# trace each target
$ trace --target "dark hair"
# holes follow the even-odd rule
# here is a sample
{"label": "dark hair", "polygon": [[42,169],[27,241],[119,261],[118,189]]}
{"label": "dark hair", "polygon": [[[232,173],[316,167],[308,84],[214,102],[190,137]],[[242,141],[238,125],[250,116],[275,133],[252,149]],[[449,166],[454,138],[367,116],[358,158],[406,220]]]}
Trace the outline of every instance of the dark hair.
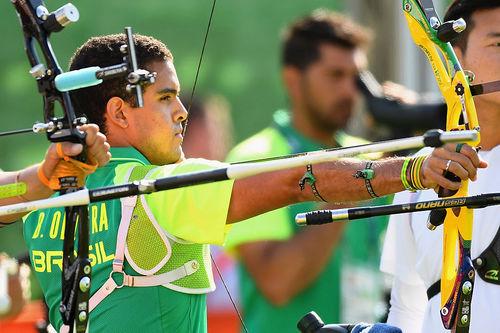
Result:
{"label": "dark hair", "polygon": [[452,44],[459,47],[464,53],[467,49],[468,37],[474,26],[474,23],[472,19],[472,16],[476,11],[484,9],[491,9],[495,8],[500,7],[500,0],[455,0],[448,8],[446,12],[444,17],[444,21],[456,20],[462,17],[466,22],[467,26],[466,30],[462,32],[459,36],[452,41]]}
{"label": "dark hair", "polygon": [[283,37],[282,56],[282,64],[285,66],[293,66],[302,70],[307,68],[309,65],[319,59],[320,55],[320,45],[325,44],[329,44],[347,49],[366,48],[371,40],[371,33],[348,18],[337,13],[322,9],[319,9],[291,24],[286,30]]}
{"label": "dark hair", "polygon": [[[102,132],[106,135],[105,116],[105,111],[106,105],[109,99],[116,96],[121,98],[130,103],[134,101],[134,96],[125,90],[127,83],[125,77],[121,77],[113,79],[107,80],[96,86],[75,90],[71,92],[71,97],[75,108],[75,112],[78,116],[86,115],[90,122],[97,124]],[[123,62],[123,55],[120,51],[120,47],[126,43],[125,34],[115,34],[103,36],[92,37],[80,47],[76,51],[70,61],[70,70],[75,70],[93,66],[105,67],[115,65]],[[151,70],[150,66],[154,62],[167,60],[168,59],[173,60],[173,56],[164,43],[152,37],[134,34],[134,41],[137,57],[138,67],[142,69]]]}

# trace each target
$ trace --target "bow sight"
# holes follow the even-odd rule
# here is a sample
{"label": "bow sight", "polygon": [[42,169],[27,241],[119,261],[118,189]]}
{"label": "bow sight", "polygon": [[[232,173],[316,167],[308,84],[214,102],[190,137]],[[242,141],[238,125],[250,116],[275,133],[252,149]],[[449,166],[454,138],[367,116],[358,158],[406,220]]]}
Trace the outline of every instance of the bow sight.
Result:
{"label": "bow sight", "polygon": [[[82,142],[84,138],[82,133],[76,130],[76,126],[87,123],[87,119],[83,117],[76,117],[67,92],[73,90],[97,85],[106,80],[118,77],[125,76],[128,83],[126,87],[127,91],[136,93],[136,107],[143,107],[142,89],[145,85],[153,83],[157,74],[138,68],[131,27],[125,27],[126,43],[119,49],[124,55],[122,63],[108,67],[102,68],[96,66],[69,72],[63,73],[53,53],[49,38],[51,33],[60,31],[69,24],[75,22],[79,19],[79,12],[73,4],[69,3],[50,13],[41,0],[11,0],[15,7],[22,25],[25,41],[25,47],[28,58],[32,67],[29,72],[36,79],[39,91],[44,97],[44,107],[45,121],[35,123],[32,128],[0,133],[0,136],[31,132],[40,133],[47,133],[48,141],[55,142],[67,141],[76,142]],[[66,112],[64,117],[57,118],[54,114],[54,104],[57,100]],[[41,61],[35,47],[37,42],[47,63]]]}

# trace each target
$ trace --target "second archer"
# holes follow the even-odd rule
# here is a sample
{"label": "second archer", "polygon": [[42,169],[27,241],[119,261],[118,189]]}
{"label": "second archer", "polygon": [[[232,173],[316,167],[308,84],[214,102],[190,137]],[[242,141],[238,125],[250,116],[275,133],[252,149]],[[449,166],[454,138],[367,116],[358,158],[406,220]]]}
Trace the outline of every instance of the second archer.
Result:
{"label": "second archer", "polygon": [[[398,215],[391,217],[386,238],[381,265],[382,270],[395,276],[391,296],[391,306],[388,322],[399,327],[405,332],[411,333],[428,332],[450,332],[444,328],[440,316],[440,293],[439,282],[441,271],[443,227],[431,231],[426,228],[428,213],[420,212],[406,215]],[[447,11],[443,21],[455,20],[462,18],[467,22],[467,28],[452,44],[463,67],[475,74],[474,84],[480,84],[498,79],[500,68],[500,2],[488,0],[455,0]],[[498,284],[498,261],[488,260],[489,274],[481,276],[479,272],[484,270],[478,263],[485,263],[484,256],[487,251],[493,251],[500,237],[499,226],[499,206],[486,208],[474,210],[473,236],[471,246],[471,257],[477,270],[475,275],[471,306],[467,310],[470,317],[465,324],[470,324],[470,332],[480,332],[495,331],[497,326],[497,317],[500,307],[500,288]],[[498,129],[500,125],[500,92],[473,97],[481,129],[480,156],[490,164],[490,168],[479,171],[478,181],[469,184],[469,195],[475,195],[496,192],[500,189],[500,179],[494,171],[500,162],[500,137]],[[431,190],[422,192],[398,194],[395,198],[395,203],[405,203],[409,201],[423,201],[436,199]],[[495,258],[500,258],[497,245]],[[459,321],[464,314],[460,313]]]}

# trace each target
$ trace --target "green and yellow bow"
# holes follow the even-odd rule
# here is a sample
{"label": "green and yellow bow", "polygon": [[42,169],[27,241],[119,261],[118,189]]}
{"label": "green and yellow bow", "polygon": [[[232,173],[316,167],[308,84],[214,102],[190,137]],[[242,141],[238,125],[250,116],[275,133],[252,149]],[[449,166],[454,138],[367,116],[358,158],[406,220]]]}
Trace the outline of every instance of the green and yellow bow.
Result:
{"label": "green and yellow bow", "polygon": [[[440,90],[447,104],[447,119],[446,130],[480,129],[475,107],[467,76],[462,68],[450,43],[449,39],[465,28],[465,22],[461,20],[451,22],[441,23],[431,0],[402,0],[403,8],[414,42],[423,50],[430,62]],[[470,250],[472,235],[473,211],[465,207],[457,209],[447,209],[445,214],[440,214],[444,217],[443,256],[443,263],[441,277],[441,317],[445,328],[458,332],[468,332],[470,317],[470,303],[474,278],[474,271],[470,256]],[[468,182],[463,182],[461,188],[452,197],[465,197],[468,193]],[[477,146],[480,140],[478,136],[477,141],[471,144]],[[445,196],[450,195],[439,192]]]}

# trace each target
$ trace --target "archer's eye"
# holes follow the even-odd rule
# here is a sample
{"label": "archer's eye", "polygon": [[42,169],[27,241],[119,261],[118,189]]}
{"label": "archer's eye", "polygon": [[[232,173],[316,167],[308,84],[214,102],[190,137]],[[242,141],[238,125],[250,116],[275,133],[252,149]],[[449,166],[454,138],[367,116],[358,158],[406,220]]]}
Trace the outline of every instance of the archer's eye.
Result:
{"label": "archer's eye", "polygon": [[173,97],[169,94],[165,94],[167,95],[164,95],[160,97],[160,101],[170,101],[172,98]]}

